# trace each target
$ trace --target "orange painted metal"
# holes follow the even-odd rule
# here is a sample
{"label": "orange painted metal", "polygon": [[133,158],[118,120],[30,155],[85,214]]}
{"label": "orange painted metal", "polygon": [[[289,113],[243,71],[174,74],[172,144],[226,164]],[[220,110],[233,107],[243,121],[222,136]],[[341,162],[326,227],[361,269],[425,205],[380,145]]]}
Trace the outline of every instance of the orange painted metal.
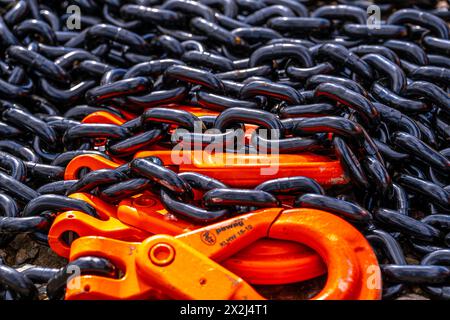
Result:
{"label": "orange painted metal", "polygon": [[[66,258],[71,250],[62,240],[62,234],[69,230],[82,237],[74,242],[91,241],[110,244],[119,250],[129,250],[128,255],[133,256],[134,250],[147,251],[146,258],[141,256],[121,258],[110,256],[105,246],[105,254],[122,269],[136,268],[132,272],[139,280],[130,276],[135,285],[128,290],[121,286],[120,297],[115,296],[110,298],[127,298],[138,299],[167,294],[173,298],[196,299],[217,299],[262,298],[242,279],[253,284],[280,284],[306,280],[323,274],[326,270],[322,259],[314,250],[318,251],[330,267],[330,261],[338,265],[334,256],[323,248],[324,241],[313,241],[309,244],[299,234],[282,231],[287,224],[293,231],[297,222],[278,220],[274,221],[281,212],[290,212],[281,208],[259,211],[265,213],[264,222],[257,220],[258,229],[265,230],[263,234],[236,229],[247,215],[204,228],[175,217],[166,211],[156,198],[154,203],[149,193],[123,201],[119,207],[106,208],[100,199],[90,198],[91,202],[103,208],[104,213],[101,220],[89,216],[81,212],[69,211],[58,216],[49,233],[49,243],[53,250]],[[245,187],[250,188],[270,179],[300,175],[313,178],[325,187],[348,182],[338,161],[314,154],[278,155],[210,153],[202,150],[184,151],[178,154],[159,146],[159,150],[143,151],[136,154],[135,158],[154,156],[161,158],[166,166],[177,172],[198,172],[219,180],[232,187]],[[203,247],[190,242],[201,229],[208,234],[211,227],[235,221],[237,227],[233,225],[227,230],[233,230],[239,234],[239,246],[234,245],[234,234],[225,239],[225,244],[220,246],[220,253],[204,251],[206,245],[216,248],[203,233]],[[125,163],[119,159],[110,160],[96,155],[82,155],[72,160],[66,168],[65,179],[76,179],[78,170],[86,167],[92,170],[115,168]],[[342,287],[351,287],[340,292],[328,281],[326,287],[316,298],[347,299],[369,299],[376,298],[372,290],[357,288],[352,282],[354,277],[348,276]],[[83,123],[106,123],[121,125],[134,117],[129,113],[126,120],[109,112],[99,111],[86,116]],[[200,288],[194,287],[186,293],[183,283],[192,281],[171,272],[184,264],[193,275],[208,272],[208,276],[199,278]],[[108,298],[110,292],[95,292],[89,282],[74,297],[68,291],[68,298]],[[198,116],[217,115],[217,112],[189,106],[176,106]],[[354,255],[352,263],[365,264],[364,258],[368,255]],[[229,289],[211,293],[211,279],[217,285]],[[246,125],[246,143],[257,126]],[[308,233],[310,228],[320,234],[318,226],[308,225],[300,231]],[[113,281],[112,288],[124,279],[116,280],[102,278],[97,281]],[[266,225],[267,211],[278,210],[274,217],[270,216]],[[151,269],[140,265],[148,263],[150,258]],[[252,237],[248,236],[242,237],[243,233],[253,233]],[[72,247],[71,259],[77,256]],[[221,262],[220,266],[208,258]],[[193,267],[197,264],[207,269]],[[296,212],[307,209],[291,209]],[[137,288],[146,290],[136,293]],[[82,193],[80,197],[91,197]],[[87,279],[96,276],[82,276]],[[365,275],[359,271],[359,277]],[[177,286],[171,285],[174,280]],[[342,235],[341,240],[347,239]]]}
{"label": "orange painted metal", "polygon": [[159,157],[164,163],[168,167],[177,172],[197,172],[218,180],[226,184],[231,187],[252,188],[268,180],[278,178],[297,176],[304,176],[314,179],[320,184],[326,187],[334,185],[340,185],[348,183],[339,161],[331,159],[325,156],[310,153],[296,154],[242,154],[220,153],[212,153],[202,150],[185,150],[179,151],[143,151],[136,153],[135,158],[140,158],[152,156]]}
{"label": "orange painted metal", "polygon": [[[339,162],[324,156],[312,154],[284,154],[280,155],[242,154],[214,154],[200,150],[175,152],[166,150],[139,151],[134,157],[139,158],[154,156],[159,157],[163,162],[165,166],[176,172],[197,172],[218,180],[231,187],[252,188],[263,182],[271,179],[294,176],[304,176],[314,179],[320,184],[326,187],[337,185],[346,184],[348,181]],[[105,169],[113,169],[126,162],[116,159],[112,161],[98,155],[88,155],[79,155],[71,160],[65,169],[65,180],[76,179],[78,171],[82,168],[88,168],[92,170]]]}
{"label": "orange painted metal", "polygon": [[218,263],[226,259],[261,238],[269,238],[304,243],[318,252],[327,264],[328,279],[324,287],[313,299],[354,299],[369,300],[381,298],[381,276],[376,256],[365,238],[352,226],[344,220],[324,211],[311,209],[290,209],[275,208],[260,210],[176,236],[164,235],[151,236],[142,242],[133,243],[100,237],[87,237],[76,239],[72,245],[70,259],[72,261],[80,257],[94,255],[110,259],[124,274],[118,280],[94,275],[85,275],[70,281],[79,281],[77,286],[70,284],[66,292],[66,299],[147,299],[157,296],[163,296],[178,299],[259,299],[263,298],[245,281]]}
{"label": "orange painted metal", "polygon": [[91,154],[87,154],[83,155],[80,155],[72,159],[68,164],[65,171],[64,175],[64,179],[69,180],[78,179],[78,172],[83,168],[87,168],[92,171],[96,170],[105,169],[114,169],[121,165],[127,163],[123,161],[116,159],[113,161],[103,157],[99,155]]}
{"label": "orange painted metal", "polygon": [[[283,284],[304,281],[322,275],[326,272],[326,268],[320,256],[308,247],[297,243],[266,239],[260,239],[223,262],[226,268],[253,284]],[[123,223],[146,231],[153,234],[166,234],[174,236],[203,227],[179,218],[168,212],[154,195],[150,193],[121,201],[117,210],[117,216]],[[271,271],[277,269],[276,275]]]}
{"label": "orange painted metal", "polygon": [[[286,244],[278,241],[269,243],[269,249],[260,247],[259,242],[255,243],[252,248],[261,254],[247,254],[245,250],[226,262],[228,268],[254,284],[271,284],[290,283],[310,279],[323,274],[325,270],[322,260],[316,253],[304,246],[297,245],[286,252]],[[280,172],[275,176],[261,176],[260,171],[264,166],[257,167],[246,164],[238,166],[227,166],[220,168],[213,162],[192,161],[208,154],[201,152],[199,157],[198,152],[183,153],[182,157],[190,157],[183,160],[183,164],[177,165],[173,164],[171,151],[148,151],[138,153],[135,157],[157,156],[172,170],[180,172],[192,171],[202,173],[215,178],[231,186],[253,187],[266,180],[282,176],[307,175],[297,161],[302,161],[309,156],[295,155],[282,155],[284,159],[295,159],[290,162],[285,161],[280,166]],[[155,197],[136,197],[121,203],[118,210],[118,219],[127,225],[155,234],[160,233],[174,235],[193,230],[199,227],[167,213]],[[65,172],[65,179],[75,179],[78,171],[85,166],[93,170],[105,168],[114,168],[122,164],[111,161],[97,155],[82,155],[72,160],[68,165]],[[267,272],[267,267],[277,265],[270,261],[277,261],[279,272],[276,277]],[[312,176],[323,183],[326,171],[320,172],[316,167],[308,169],[319,171]],[[312,154],[307,160],[316,159],[324,159]],[[93,233],[91,235],[106,234],[106,230],[100,233]],[[336,170],[342,174],[339,164]],[[341,182],[338,177],[332,183]]]}
{"label": "orange painted metal", "polygon": [[[96,111],[86,116],[81,122],[84,123],[101,123],[110,124],[121,125],[127,121],[132,119],[136,117],[136,116],[130,113],[125,114],[125,119],[113,113],[106,111]],[[175,108],[179,110],[183,110],[189,112],[198,117],[205,116],[218,116],[219,112],[192,106],[178,105],[176,107],[172,105],[173,106],[163,106],[166,107]],[[123,114],[124,112],[122,109],[121,111]]]}
{"label": "orange painted metal", "polygon": [[[154,156],[161,158],[165,165],[176,172],[198,172],[219,180],[232,187],[253,187],[269,179],[301,175],[313,178],[325,186],[346,183],[347,181],[338,162],[322,156],[312,154],[290,155],[264,155],[220,154],[213,154],[202,150],[184,151],[178,154],[172,151],[164,150],[153,150],[136,153],[135,158]],[[255,284],[289,283],[309,279],[323,274],[325,270],[323,263],[319,256],[308,248],[297,244],[293,245],[278,241],[271,241],[264,243],[264,239],[254,244],[226,262],[227,268]],[[122,223],[153,234],[162,234],[176,235],[199,228],[166,212],[160,203],[156,201],[160,208],[156,208],[151,205],[140,205],[136,202],[131,205],[121,205],[118,210],[119,221],[110,220],[110,224],[114,221],[116,225],[105,225],[94,233],[95,228],[85,227],[83,234],[101,235],[114,234],[110,229],[117,230],[117,224]],[[86,167],[92,170],[109,168],[113,169],[125,163],[117,158],[112,161],[97,155],[82,155],[73,159],[68,165],[65,171],[65,179],[76,179],[78,170]],[[267,272],[269,266],[276,265],[281,270],[276,277]],[[62,224],[68,219],[61,218],[55,222]],[[79,220],[88,225],[93,221]],[[114,233],[116,239],[125,239]],[[66,248],[58,252],[68,253]],[[140,201],[143,197],[138,197],[134,200]],[[128,230],[124,224],[123,229]],[[111,117],[112,121],[116,118]]]}
{"label": "orange painted metal", "polygon": [[249,246],[241,250],[221,263],[224,267],[237,275],[252,284],[265,285],[275,285],[292,283],[304,281],[318,277],[326,273],[327,269],[325,264],[320,256],[307,246],[294,242],[269,239],[260,239]]}
{"label": "orange painted metal", "polygon": [[[197,229],[201,227],[178,218],[166,211],[158,199],[153,195],[149,193],[122,201],[117,208],[92,195],[83,193],[75,193],[70,197],[83,200],[96,207],[101,220],[78,211],[68,211],[60,214],[56,217],[48,234],[49,244],[53,251],[63,257],[68,258],[70,253],[70,245],[64,237],[69,233],[77,237],[100,236],[125,241],[142,241],[153,234],[160,234],[177,235]],[[299,282],[320,276],[326,272],[326,268],[321,258],[314,251],[303,245],[286,241],[278,241],[267,239],[260,239],[222,263],[231,271],[253,284],[281,284]],[[278,269],[275,276],[272,271],[274,268]]]}
{"label": "orange painted metal", "polygon": [[98,111],[90,114],[85,117],[81,122],[84,123],[95,123],[110,124],[119,125],[119,126],[126,122],[126,120],[112,113],[105,111]]}
{"label": "orange painted metal", "polygon": [[[315,179],[320,184],[324,186],[339,185],[348,183],[348,179],[345,175],[338,160],[331,159],[325,156],[310,153],[294,154],[250,154],[209,152],[204,150],[168,150],[167,146],[161,147],[152,146],[152,151],[143,151],[136,153],[135,158],[154,156],[161,158],[165,165],[177,172],[184,172],[188,171],[202,173],[221,181],[231,187],[251,188],[269,179],[294,176],[303,176]],[[88,155],[81,159],[75,159],[67,166],[65,179],[74,179],[74,173],[83,164],[93,170],[98,170],[99,162],[104,162],[104,168],[114,168],[114,164],[103,161],[101,157],[90,159]],[[107,123],[119,125],[123,124],[126,120],[106,111],[97,111],[84,118],[82,122],[93,123]],[[208,115],[217,115],[218,112],[191,106],[179,105],[172,105],[171,107],[190,112],[197,116]],[[252,133],[258,126],[246,125],[245,141],[248,143]],[[124,163],[117,159],[118,164]]]}
{"label": "orange painted metal", "polygon": [[67,211],[58,215],[53,222],[48,234],[48,243],[52,250],[62,257],[68,258],[70,253],[70,243],[64,240],[64,236],[70,234],[75,237],[96,236],[101,236],[128,241],[141,241],[151,235],[150,233],[125,224],[118,219],[116,214],[117,208],[92,195],[84,193],[74,193],[69,197],[82,200],[90,204],[95,207],[100,218],[99,219],[78,211]]}
{"label": "orange painted metal", "polygon": [[63,239],[64,235],[69,232],[78,237],[94,236],[92,235],[108,237],[125,241],[141,241],[152,234],[126,225],[119,220],[111,217],[105,220],[100,220],[98,219],[78,211],[67,211],[57,216],[49,232],[48,239],[49,245],[54,252],[63,257],[69,257],[70,251],[70,243],[66,243]]}
{"label": "orange painted metal", "polygon": [[145,194],[121,201],[117,209],[117,218],[124,223],[146,231],[152,234],[166,234],[175,236],[183,233],[192,231],[199,228],[200,226],[175,216],[166,210],[158,198],[158,197],[150,193],[145,193]]}

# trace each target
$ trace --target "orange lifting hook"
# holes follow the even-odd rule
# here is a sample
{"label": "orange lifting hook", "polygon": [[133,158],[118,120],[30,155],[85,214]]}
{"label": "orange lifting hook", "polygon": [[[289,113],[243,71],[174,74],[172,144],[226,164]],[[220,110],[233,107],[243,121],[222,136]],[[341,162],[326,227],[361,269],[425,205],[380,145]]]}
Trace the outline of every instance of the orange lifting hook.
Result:
{"label": "orange lifting hook", "polygon": [[[308,280],[324,274],[326,269],[319,255],[306,246],[292,242],[267,239],[260,239],[222,262],[227,268],[252,284],[281,284],[298,282]],[[168,234],[174,236],[197,229],[201,227],[174,216],[166,211],[158,199],[149,193],[134,198],[121,201],[117,210],[117,218],[126,224],[149,232],[153,234]],[[279,272],[275,274],[271,272],[276,267]]]}
{"label": "orange lifting hook", "polygon": [[161,235],[152,236],[140,243],[131,243],[100,237],[86,237],[75,240],[72,245],[70,259],[72,261],[83,256],[97,256],[107,258],[125,273],[120,279],[114,279],[91,275],[84,275],[71,281],[80,281],[77,286],[69,284],[66,293],[66,299],[147,299],[157,296],[162,296],[178,299],[259,299],[263,298],[246,282],[216,262],[220,262],[259,239],[267,237],[273,239],[293,241],[307,245],[319,253],[326,263],[328,270],[328,278],[324,288],[312,299],[356,299],[369,300],[381,298],[381,275],[376,256],[365,238],[352,226],[342,219],[321,210],[307,209],[290,209],[275,208],[259,210],[177,236]]}
{"label": "orange lifting hook", "polygon": [[[86,201],[96,208],[102,220],[98,219],[77,211],[69,211],[59,214],[55,219],[49,231],[48,238],[50,247],[59,255],[68,258],[70,253],[70,245],[64,239],[64,235],[69,232],[80,237],[93,236],[100,236],[125,241],[142,241],[153,234],[160,234],[177,235],[197,229],[199,226],[177,218],[166,211],[158,199],[149,193],[122,201],[117,208],[108,204],[92,195],[81,193],[74,193],[70,197]],[[317,277],[325,273],[326,269],[320,256],[311,249],[298,243],[267,239],[261,239],[241,250],[231,257],[223,261],[223,265],[252,284],[281,284],[298,282]],[[275,275],[270,271],[276,267],[278,271]]]}

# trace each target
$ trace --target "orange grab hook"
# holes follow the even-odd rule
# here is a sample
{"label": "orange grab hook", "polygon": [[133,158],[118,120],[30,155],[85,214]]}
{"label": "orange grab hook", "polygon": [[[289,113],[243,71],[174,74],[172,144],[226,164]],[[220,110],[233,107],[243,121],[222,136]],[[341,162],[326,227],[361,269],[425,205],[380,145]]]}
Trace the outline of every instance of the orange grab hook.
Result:
{"label": "orange grab hook", "polygon": [[152,236],[141,242],[132,243],[100,237],[87,237],[76,239],[72,245],[70,259],[72,261],[83,256],[99,256],[109,259],[124,272],[120,280],[91,275],[84,275],[70,281],[81,281],[76,284],[69,283],[65,299],[147,299],[157,296],[163,296],[176,299],[259,299],[263,298],[245,281],[216,262],[226,259],[241,249],[262,238],[292,241],[305,244],[319,253],[327,265],[328,278],[324,288],[312,299],[364,299],[369,300],[381,298],[381,274],[376,257],[366,239],[352,226],[342,219],[321,210],[307,209],[289,209],[275,208],[260,210],[174,237],[169,235],[160,235]]}
{"label": "orange grab hook", "polygon": [[[53,251],[59,255],[68,258],[70,253],[70,244],[64,235],[71,234],[77,237],[99,236],[126,241],[142,241],[153,234],[160,234],[177,235],[194,230],[200,227],[178,218],[166,211],[158,199],[150,193],[122,201],[117,208],[92,195],[83,193],[74,193],[70,197],[86,201],[96,208],[101,220],[77,211],[69,211],[62,213],[56,217],[49,231],[48,238],[49,244]],[[298,282],[314,278],[325,273],[326,269],[320,256],[311,249],[301,244],[285,241],[266,239],[260,239],[222,262],[224,266],[250,283],[255,284],[282,284]],[[270,270],[278,269],[276,275]]]}

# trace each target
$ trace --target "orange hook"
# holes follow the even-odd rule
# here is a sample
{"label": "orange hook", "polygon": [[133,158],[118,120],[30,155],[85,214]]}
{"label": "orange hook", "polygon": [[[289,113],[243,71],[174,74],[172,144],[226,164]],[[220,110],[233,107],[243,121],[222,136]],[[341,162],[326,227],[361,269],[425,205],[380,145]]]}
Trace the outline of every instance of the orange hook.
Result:
{"label": "orange hook", "polygon": [[195,230],[175,237],[168,235],[151,236],[142,242],[131,243],[100,237],[88,237],[76,239],[72,245],[70,260],[89,255],[107,258],[123,271],[124,275],[117,280],[94,275],[84,275],[79,278],[80,286],[69,285],[66,294],[66,299],[146,299],[161,295],[176,299],[259,299],[263,298],[246,282],[216,262],[222,261],[261,238],[269,238],[306,244],[319,253],[327,265],[328,279],[323,289],[312,299],[354,299],[369,300],[381,298],[381,275],[376,257],[366,239],[352,226],[344,220],[324,211],[311,209],[290,209],[275,208],[261,210]]}
{"label": "orange hook", "polygon": [[[83,193],[75,193],[70,197],[86,201],[95,207],[102,220],[90,216],[84,213],[76,211],[68,211],[60,214],[56,217],[48,233],[49,245],[58,255],[69,258],[71,241],[66,237],[71,234],[74,238],[90,236],[99,236],[126,241],[142,241],[153,234],[163,234],[176,235],[194,230],[202,227],[178,218],[166,211],[158,199],[153,195],[149,193],[122,201],[117,208],[106,203],[97,197]],[[324,274],[326,269],[320,256],[306,246],[286,241],[260,239],[223,262],[224,266],[252,284],[277,284],[292,283],[307,280]],[[280,272],[275,275],[270,271],[276,267]]]}
{"label": "orange hook", "polygon": [[[237,253],[223,262],[223,265],[252,284],[281,284],[299,282],[314,278],[325,273],[326,269],[322,260],[318,254],[306,246],[292,242],[266,239],[260,239]],[[123,223],[146,231],[153,234],[166,234],[174,236],[200,228],[202,225],[196,225],[173,215],[165,209],[157,197],[148,193],[132,198],[121,201],[117,210],[117,216]],[[275,275],[269,270],[278,269],[279,273]]]}

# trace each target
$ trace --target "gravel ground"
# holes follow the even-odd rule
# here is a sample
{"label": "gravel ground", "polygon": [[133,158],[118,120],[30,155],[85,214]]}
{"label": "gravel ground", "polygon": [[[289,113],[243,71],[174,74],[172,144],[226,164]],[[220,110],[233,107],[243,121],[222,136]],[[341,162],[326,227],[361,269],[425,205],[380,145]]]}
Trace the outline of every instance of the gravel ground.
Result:
{"label": "gravel ground", "polygon": [[39,244],[29,239],[27,235],[21,234],[16,237],[7,247],[0,249],[0,257],[5,261],[7,265],[18,267],[27,264],[32,264],[34,265],[52,268],[59,268],[63,266],[68,262],[64,259],[55,254],[50,248]]}

